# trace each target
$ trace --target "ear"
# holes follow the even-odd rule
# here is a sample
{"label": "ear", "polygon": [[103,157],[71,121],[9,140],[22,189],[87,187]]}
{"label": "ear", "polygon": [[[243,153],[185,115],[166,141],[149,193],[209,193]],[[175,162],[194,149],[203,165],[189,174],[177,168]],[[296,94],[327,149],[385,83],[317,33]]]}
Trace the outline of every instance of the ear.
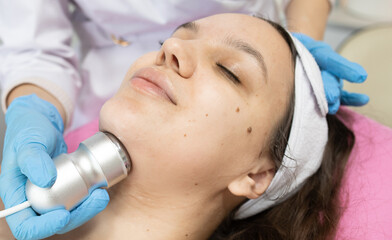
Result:
{"label": "ear", "polygon": [[271,161],[269,160],[267,161],[272,163],[267,164],[262,167],[257,167],[252,171],[246,174],[239,177],[230,183],[228,187],[229,190],[233,195],[247,197],[245,198],[253,199],[257,198],[263,194],[266,190],[270,184],[275,174],[275,168]]}

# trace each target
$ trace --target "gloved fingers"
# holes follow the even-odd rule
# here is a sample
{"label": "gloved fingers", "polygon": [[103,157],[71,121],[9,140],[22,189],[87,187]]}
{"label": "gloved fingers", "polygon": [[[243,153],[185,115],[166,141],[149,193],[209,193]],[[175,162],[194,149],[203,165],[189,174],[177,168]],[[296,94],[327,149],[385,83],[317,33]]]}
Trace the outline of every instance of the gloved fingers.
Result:
{"label": "gloved fingers", "polygon": [[336,114],[339,109],[340,105],[340,99],[338,99],[338,100],[334,102],[328,103],[328,114],[334,115],[335,114]]}
{"label": "gloved fingers", "polygon": [[313,48],[315,44],[315,43],[319,43],[317,41],[310,37],[304,34],[297,32],[292,32],[291,34],[296,38],[308,49]]}
{"label": "gloved fingers", "polygon": [[342,85],[341,81],[327,71],[321,71],[322,81],[323,79],[324,90],[326,95],[327,101],[329,105],[336,105],[334,104],[340,100],[341,94]]}
{"label": "gloved fingers", "polygon": [[362,106],[368,103],[369,101],[369,97],[365,94],[355,93],[351,93],[344,90],[342,92],[342,97],[341,99],[342,105],[358,106]]}
{"label": "gloved fingers", "polygon": [[67,153],[67,146],[64,139],[63,135],[59,132],[56,134],[58,135],[57,137],[56,146],[53,151],[51,155],[52,157],[53,158],[63,153]]}
{"label": "gloved fingers", "polygon": [[10,150],[10,146],[9,145],[8,147],[6,142],[4,143],[3,158],[1,161],[1,172],[4,172],[9,169],[13,169],[17,167],[18,167],[17,163],[15,159],[16,157],[13,151]]}
{"label": "gloved fingers", "polygon": [[33,210],[31,209],[26,209],[7,217],[7,222],[8,222],[12,232],[17,239],[41,239],[46,238],[55,234],[61,229],[69,222],[70,218],[70,213],[67,211],[62,209],[49,212],[40,216],[36,216]]}
{"label": "gloved fingers", "polygon": [[298,33],[292,33],[311,53],[315,59],[321,70],[325,70],[331,73],[337,77],[341,79],[345,79],[351,82],[361,83],[366,80],[367,74],[363,67],[356,63],[350,61],[343,57],[337,53],[327,44],[323,42],[315,40],[308,36],[304,34]]}
{"label": "gloved fingers", "polygon": [[20,148],[17,154],[17,161],[22,173],[27,176],[32,183],[38,186],[43,188],[50,187],[55,182],[57,175],[57,171],[52,159],[46,151],[46,147],[41,143],[33,142],[34,143],[29,143]]}
{"label": "gloved fingers", "polygon": [[95,189],[91,194],[84,202],[75,209],[71,211],[71,218],[69,224],[65,228],[57,233],[62,234],[72,230],[80,226],[86,222],[105,209],[110,200],[107,191],[103,189]]}
{"label": "gloved fingers", "polygon": [[[30,95],[22,96],[15,98],[7,109],[7,113],[10,111],[12,112],[15,108],[17,112],[21,109],[25,109],[24,112],[31,110],[35,113],[38,113],[42,115],[51,122],[52,125],[60,132],[64,132],[64,126],[63,121],[60,114],[55,106],[51,103],[38,97],[35,93]],[[15,114],[10,114],[13,115]]]}
{"label": "gloved fingers", "polygon": [[21,173],[19,169],[15,168],[14,169],[10,169],[1,173],[0,176],[0,196],[3,201],[5,208],[9,208],[19,204],[26,200],[25,189],[26,177]]}
{"label": "gloved fingers", "polygon": [[67,148],[62,133],[57,130],[45,117],[39,116],[35,116],[36,118],[28,123],[22,121],[21,124],[28,125],[24,128],[18,129],[14,132],[10,132],[11,139],[6,142],[11,142],[14,146],[14,150],[18,153],[21,148],[24,148],[25,145],[37,143],[37,145],[40,144],[48,154],[52,157],[54,157],[61,153],[65,153]]}
{"label": "gloved fingers", "polygon": [[329,72],[341,79],[347,80],[351,82],[360,83],[365,81],[367,77],[367,73],[363,67],[356,63],[350,61],[333,51],[331,48],[317,48],[311,51],[312,55],[315,56],[315,59],[321,69]]}

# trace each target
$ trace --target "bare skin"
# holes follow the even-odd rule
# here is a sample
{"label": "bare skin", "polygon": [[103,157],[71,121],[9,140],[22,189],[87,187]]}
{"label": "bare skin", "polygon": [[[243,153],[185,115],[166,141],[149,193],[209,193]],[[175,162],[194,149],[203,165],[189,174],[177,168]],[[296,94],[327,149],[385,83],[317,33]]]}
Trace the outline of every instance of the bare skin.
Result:
{"label": "bare skin", "polygon": [[[288,24],[288,29],[291,31],[303,33],[317,40],[322,40],[323,38],[329,13],[331,8],[330,4],[328,0],[292,0],[286,8],[286,16]],[[48,92],[38,86],[30,84],[22,84],[12,90],[7,98],[7,106],[17,97],[27,95],[34,93],[40,97],[52,103],[57,108],[65,123],[65,113],[64,108],[58,100]]]}
{"label": "bare skin", "polygon": [[[283,117],[293,85],[293,68],[289,49],[286,42],[272,26],[260,19],[240,14],[221,14],[198,20],[181,28],[165,41],[160,51],[147,54],[136,61],[129,70],[117,94],[107,102],[101,110],[100,121],[101,130],[112,132],[121,140],[131,155],[133,168],[128,178],[110,190],[111,201],[105,210],[80,228],[67,234],[54,237],[54,239],[153,239],[207,239],[230,211],[248,198],[258,198],[266,189],[274,176],[274,166],[270,158],[268,140],[277,122]],[[162,94],[139,78],[140,71],[153,75],[157,73],[170,87]],[[247,43],[263,56],[265,70],[254,55],[229,43]],[[223,65],[240,79],[240,83],[218,65]]]}
{"label": "bare skin", "polygon": [[22,96],[33,94],[35,94],[42,99],[43,99],[51,103],[56,107],[60,114],[65,124],[66,116],[64,108],[57,98],[47,91],[40,87],[36,85],[30,84],[22,84],[12,90],[9,94],[6,101],[7,101],[7,108],[15,98]]}
{"label": "bare skin", "polygon": [[325,0],[292,0],[289,4],[286,9],[286,16],[288,28],[290,31],[303,33],[311,37],[316,40],[322,40],[324,35],[325,30],[329,13],[331,8],[329,1]]}
{"label": "bare skin", "polygon": [[[287,7],[286,12],[289,30],[304,33],[318,40],[322,40],[325,29],[327,19],[330,8],[329,2],[326,0],[317,0],[312,1],[306,0],[293,0]],[[13,89],[9,94],[7,98],[7,106],[17,97],[27,95],[34,93],[40,97],[54,104],[60,113],[64,121],[66,118],[64,108],[58,100],[54,96],[38,86],[30,84],[23,84]],[[0,219],[0,239],[13,239],[12,235],[4,219]],[[96,218],[91,223],[77,231],[78,239],[90,239],[88,236],[92,224],[102,218]],[[151,229],[145,227],[145,233],[150,234]],[[66,235],[62,235],[58,238],[64,237],[67,239]],[[249,126],[246,131],[249,132]],[[108,212],[112,210],[105,210]],[[185,132],[184,136],[187,136]],[[0,209],[3,209],[2,205]],[[77,233],[71,233],[72,235]]]}
{"label": "bare skin", "polygon": [[[14,238],[6,222],[5,218],[1,218],[3,219],[0,219],[0,239],[3,240],[10,239],[14,239]],[[4,205],[0,198],[0,209],[4,209]]]}

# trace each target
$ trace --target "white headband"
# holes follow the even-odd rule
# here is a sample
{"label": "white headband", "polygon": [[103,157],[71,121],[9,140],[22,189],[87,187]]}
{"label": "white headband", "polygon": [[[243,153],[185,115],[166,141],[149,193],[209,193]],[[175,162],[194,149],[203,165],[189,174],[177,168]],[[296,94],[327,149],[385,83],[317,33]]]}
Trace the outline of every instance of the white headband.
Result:
{"label": "white headband", "polygon": [[271,183],[264,194],[256,199],[250,199],[241,206],[235,214],[235,219],[243,219],[257,214],[287,199],[299,190],[305,180],[316,172],[320,166],[326,143],[328,139],[328,128],[326,120],[326,116],[328,112],[328,106],[325,95],[321,76],[319,68],[313,57],[303,45],[295,38],[290,34],[294,42],[298,55],[296,59],[295,76],[295,101],[294,112],[290,135],[281,166],[276,173]]}

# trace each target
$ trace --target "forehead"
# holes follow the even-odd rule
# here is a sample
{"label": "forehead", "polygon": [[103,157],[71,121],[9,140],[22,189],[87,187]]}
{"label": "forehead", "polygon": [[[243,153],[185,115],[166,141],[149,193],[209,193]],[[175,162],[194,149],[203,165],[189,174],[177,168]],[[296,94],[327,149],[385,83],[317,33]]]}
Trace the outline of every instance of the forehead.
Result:
{"label": "forehead", "polygon": [[271,25],[267,22],[262,19],[255,17],[243,14],[229,13],[223,14],[218,14],[197,20],[196,22],[203,25],[209,26],[211,30],[221,30],[226,31],[230,29],[232,30],[244,32],[253,32],[254,30],[263,31],[274,31]]}
{"label": "forehead", "polygon": [[234,36],[239,39],[245,40],[253,45],[262,48],[269,48],[273,52],[282,47],[289,51],[287,44],[277,30],[270,24],[268,22],[256,17],[250,16],[243,14],[218,14],[195,21],[197,26],[198,27],[190,27],[195,29],[201,34],[205,34],[212,38],[223,38],[228,36]]}

